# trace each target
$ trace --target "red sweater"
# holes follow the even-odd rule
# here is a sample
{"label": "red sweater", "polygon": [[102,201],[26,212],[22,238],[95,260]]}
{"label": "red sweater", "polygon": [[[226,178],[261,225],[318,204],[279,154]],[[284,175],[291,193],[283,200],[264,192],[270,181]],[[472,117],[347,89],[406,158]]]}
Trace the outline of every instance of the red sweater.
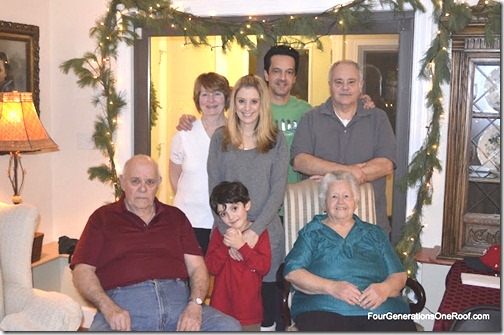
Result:
{"label": "red sweater", "polygon": [[229,248],[223,244],[223,237],[217,228],[212,233],[205,259],[209,272],[215,276],[214,286],[211,299],[210,305],[220,311],[237,319],[243,326],[261,323],[263,318],[263,311],[261,293],[261,289],[263,276],[267,274],[271,265],[271,253],[269,237],[266,229],[260,236],[258,241],[253,249],[246,244],[239,250],[245,260],[241,261],[236,261],[231,258],[229,254]]}

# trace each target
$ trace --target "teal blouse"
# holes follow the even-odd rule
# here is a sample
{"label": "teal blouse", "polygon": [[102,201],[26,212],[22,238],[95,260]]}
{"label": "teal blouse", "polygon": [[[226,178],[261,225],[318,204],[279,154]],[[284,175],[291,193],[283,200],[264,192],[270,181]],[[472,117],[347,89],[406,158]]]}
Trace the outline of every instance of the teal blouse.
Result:
{"label": "teal blouse", "polygon": [[[382,282],[391,274],[405,271],[382,228],[362,221],[354,214],[355,223],[345,239],[320,221],[327,218],[327,214],[318,215],[299,232],[298,237],[292,249],[286,257],[284,276],[297,269],[304,269],[320,277],[337,281],[346,281],[355,285],[362,291],[373,283]],[[366,315],[371,311],[356,305],[352,306],[343,301],[328,295],[319,294],[311,295],[295,290],[291,311],[293,319],[300,313],[310,311],[326,311],[348,316],[357,316]],[[396,313],[409,313],[408,304],[400,297],[389,298],[374,311],[375,314]]]}

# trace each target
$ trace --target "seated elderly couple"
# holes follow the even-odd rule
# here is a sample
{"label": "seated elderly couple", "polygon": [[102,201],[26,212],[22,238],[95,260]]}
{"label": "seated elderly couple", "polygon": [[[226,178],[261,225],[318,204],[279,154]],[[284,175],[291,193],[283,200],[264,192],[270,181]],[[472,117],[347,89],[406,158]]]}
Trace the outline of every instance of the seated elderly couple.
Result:
{"label": "seated elderly couple", "polygon": [[[76,247],[71,263],[75,287],[99,310],[89,330],[97,331],[238,331],[245,329],[236,319],[203,303],[209,288],[209,276],[203,255],[191,226],[184,213],[176,208],[159,202],[155,196],[161,181],[157,163],[148,156],[138,155],[127,161],[120,179],[124,195],[120,200],[97,209],[90,217]],[[319,195],[325,204],[327,214],[317,216],[301,230],[293,248],[286,258],[285,277],[296,290],[292,306],[293,317],[300,330],[415,331],[414,322],[403,320],[375,320],[370,314],[409,313],[408,305],[401,299],[400,292],[405,285],[406,275],[385,234],[380,227],[362,222],[354,213],[359,194],[357,182],[351,174],[344,172],[328,173],[322,180]],[[245,210],[251,201],[246,197],[223,202],[243,202]],[[243,282],[238,278],[233,285],[240,286]],[[251,276],[250,272],[235,275]],[[224,236],[224,244],[230,237]]]}

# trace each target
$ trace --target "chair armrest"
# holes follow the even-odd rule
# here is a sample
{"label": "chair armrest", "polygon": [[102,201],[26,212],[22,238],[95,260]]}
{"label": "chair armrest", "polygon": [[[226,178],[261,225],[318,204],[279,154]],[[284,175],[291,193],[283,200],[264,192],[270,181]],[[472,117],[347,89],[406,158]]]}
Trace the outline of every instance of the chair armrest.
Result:
{"label": "chair armrest", "polygon": [[409,305],[410,311],[412,314],[421,312],[424,308],[426,301],[425,291],[423,287],[419,282],[412,278],[408,277],[406,283],[406,287],[410,288],[415,294],[417,301],[416,303],[412,303],[412,301]]}
{"label": "chair armrest", "polygon": [[282,263],[279,268],[276,275],[277,281],[277,285],[281,290],[281,314],[284,321],[284,325],[287,330],[291,325],[291,316],[289,304],[289,297],[291,285],[290,282],[286,281],[283,276],[283,271],[286,263]]}
{"label": "chair armrest", "polygon": [[36,289],[33,289],[30,299],[21,299],[22,307],[16,309],[20,312],[15,312],[7,315],[0,324],[0,328],[7,331],[76,331],[80,326],[82,322],[82,310],[80,305],[70,297],[64,294],[56,292],[48,292]]}

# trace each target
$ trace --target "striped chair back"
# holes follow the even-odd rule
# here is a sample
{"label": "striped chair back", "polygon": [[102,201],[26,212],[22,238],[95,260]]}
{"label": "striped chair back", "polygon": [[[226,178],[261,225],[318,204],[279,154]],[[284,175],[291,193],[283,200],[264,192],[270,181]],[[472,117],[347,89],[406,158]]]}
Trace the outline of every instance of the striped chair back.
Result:
{"label": "striped chair back", "polygon": [[[284,199],[284,223],[286,250],[286,254],[291,250],[297,237],[299,230],[312,220],[314,215],[324,213],[318,197],[318,189],[319,183],[311,179],[307,179],[296,183],[288,184]],[[360,184],[360,203],[355,210],[355,214],[364,221],[369,223],[376,224],[375,200],[373,186],[369,183]]]}

